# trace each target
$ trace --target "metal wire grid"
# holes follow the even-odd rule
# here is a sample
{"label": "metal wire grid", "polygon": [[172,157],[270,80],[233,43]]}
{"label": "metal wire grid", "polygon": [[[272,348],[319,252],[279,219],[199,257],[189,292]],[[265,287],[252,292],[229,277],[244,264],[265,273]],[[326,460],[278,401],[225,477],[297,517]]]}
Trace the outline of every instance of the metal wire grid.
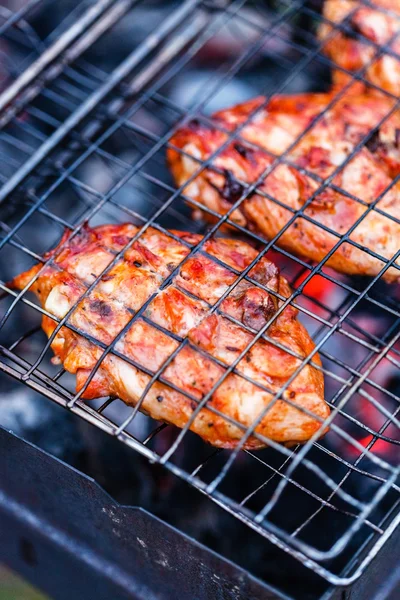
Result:
{"label": "metal wire grid", "polygon": [[[279,236],[267,244],[256,234],[240,227],[228,218],[245,198],[257,188],[258,182],[250,186],[243,184],[245,191],[229,212],[210,228],[202,242],[191,250],[184,262],[198,250],[226,222],[263,245],[257,261],[272,248],[298,266],[296,274],[304,276],[289,300],[285,300],[278,314],[290,303],[296,306],[306,318],[315,320],[319,327],[314,333],[316,349],[324,359],[323,373],[337,383],[338,389],[329,402],[332,408],[331,431],[357,451],[357,457],[353,464],[336,451],[313,439],[301,448],[290,450],[269,441],[266,461],[262,454],[245,453],[248,460],[264,465],[273,474],[239,502],[219,490],[236,465],[240,448],[233,452],[210,481],[205,474],[218,451],[213,452],[190,472],[176,464],[175,455],[187,435],[188,425],[162,455],[151,449],[152,442],[165,426],[158,427],[141,442],[127,430],[143,399],[123,422],[115,423],[105,415],[114,399],[108,399],[96,410],[84,403],[63,384],[65,373],[47,374],[43,361],[52,339],[31,363],[17,352],[30,333],[23,335],[9,347],[2,346],[2,369],[120,439],[152,460],[160,463],[199,489],[227,510],[294,556],[332,583],[347,583],[359,575],[397,525],[399,518],[393,515],[400,489],[395,483],[399,470],[373,453],[374,444],[381,439],[396,448],[400,441],[384,434],[388,426],[398,428],[398,406],[391,413],[363,387],[367,383],[373,390],[390,396],[395,405],[400,399],[373,380],[374,369],[384,359],[398,367],[399,312],[395,301],[375,293],[375,285],[384,271],[394,265],[397,255],[384,265],[381,273],[360,291],[345,280],[321,269],[331,253],[319,265],[313,266],[276,247]],[[296,17],[307,15],[316,20],[321,18],[301,2],[280,2],[280,10],[267,32],[245,11],[246,1],[236,1],[223,6],[205,2],[185,2],[176,23],[183,26],[208,8],[213,18],[201,23],[192,40],[185,40],[186,52],[167,53],[168,69],[140,94],[109,111],[105,123],[103,110],[98,114],[100,102],[116,100],[109,96],[138,63],[133,62],[111,74],[111,80],[97,84],[91,96],[83,95],[80,81],[75,82],[76,105],[71,107],[71,119],[59,124],[52,116],[53,133],[42,139],[42,144],[0,190],[1,200],[20,190],[30,205],[23,216],[9,227],[0,244],[0,249],[10,245],[38,261],[42,258],[18,237],[24,226],[38,211],[54,227],[67,226],[75,236],[86,220],[105,217],[132,219],[142,227],[129,246],[151,225],[166,233],[162,221],[165,216],[181,219],[182,227],[191,223],[180,213],[182,190],[175,191],[170,181],[153,173],[173,131],[185,120],[198,116],[208,99],[252,58],[272,35],[279,36],[281,25]],[[184,110],[163,93],[163,89],[213,36],[233,21],[245,22],[258,32],[259,37],[229,68],[194,106]],[[272,515],[282,496],[295,488],[315,502],[303,522],[290,532],[275,524]],[[300,536],[321,511],[344,514],[349,520],[327,549],[320,549]],[[362,300],[391,316],[391,325],[382,338],[361,331],[350,315]],[[306,307],[302,301],[307,296],[304,287],[317,274],[347,293],[339,306],[331,307],[310,299],[315,310]],[[103,357],[110,352],[150,375],[152,383],[158,379],[198,403],[193,419],[207,402],[218,384],[199,403],[196,399],[163,379],[163,372],[187,340],[181,340],[178,349],[155,374],[116,351],[115,344],[125,330],[108,347],[83,332],[79,333],[104,349]],[[325,350],[326,343],[333,334],[345,337],[366,350],[361,362],[355,369]],[[309,48],[309,34],[300,29],[294,47],[304,55],[296,66],[288,65],[289,73],[273,94],[281,92],[293,77],[313,61],[330,62],[320,55],[318,47]],[[356,391],[382,414],[385,420],[377,432],[345,411]],[[94,157],[115,176],[107,193],[98,190],[86,181],[79,168]],[[359,550],[339,575],[328,567],[322,567],[318,562],[339,555],[360,528],[367,531]],[[72,223],[60,217],[51,205],[57,206],[57,194],[63,184],[79,195],[81,206]],[[139,212],[120,200],[118,194],[133,181],[137,191],[146,182],[151,214]],[[149,104],[163,116],[167,111],[174,117],[161,134],[153,133],[134,118]],[[106,146],[121,132],[131,140],[138,153],[133,166]],[[375,483],[367,503],[346,490],[346,482],[356,475]],[[19,305],[26,305],[43,315],[47,312],[32,303],[24,292],[17,294],[2,284],[6,297],[15,299],[2,318],[3,326]],[[36,179],[36,189],[26,197],[24,183],[49,156],[52,174]],[[365,448],[336,421],[339,416],[372,436]],[[389,510],[377,523],[369,518],[380,502],[390,492],[396,496]],[[257,513],[245,505],[261,491],[265,492],[273,485],[268,501]],[[303,466],[319,479],[317,490],[302,485],[297,476]],[[63,82],[57,81],[40,91],[41,96],[49,95],[53,101],[62,98]],[[217,310],[223,298],[244,278],[260,288],[268,289],[248,277],[255,260],[236,280],[211,311]],[[71,137],[79,146],[66,153],[65,167],[58,154],[56,163],[53,156],[64,140],[71,143]],[[90,123],[102,123],[94,128],[93,139],[84,138],[79,127],[89,115]],[[140,76],[146,85],[149,80],[141,71],[129,88],[137,94],[140,90]],[[335,467],[325,471],[318,465],[320,455],[328,456]],[[267,331],[275,316],[259,333],[255,332],[250,348],[262,335],[272,343]],[[338,365],[349,377],[340,376],[326,365]],[[224,372],[224,378],[236,367],[244,352]],[[276,158],[276,163],[288,161],[289,150]],[[338,245],[349,240],[350,231],[338,238]],[[312,357],[313,353],[304,359],[291,380]],[[67,316],[57,324],[72,328]],[[317,191],[331,185],[335,172]],[[198,170],[211,167],[212,156]],[[130,323],[141,316],[151,297]],[[274,467],[271,453],[282,458]],[[243,443],[253,433],[253,429],[244,432]],[[288,225],[309,205],[315,193]],[[327,317],[320,317],[316,310],[318,305]],[[162,284],[164,288],[173,278],[175,272]],[[290,381],[273,398],[279,398]],[[381,210],[376,205],[380,198],[368,210]],[[99,277],[85,294],[90,293]],[[195,201],[185,198],[194,207]],[[362,71],[355,76],[362,79]]]}

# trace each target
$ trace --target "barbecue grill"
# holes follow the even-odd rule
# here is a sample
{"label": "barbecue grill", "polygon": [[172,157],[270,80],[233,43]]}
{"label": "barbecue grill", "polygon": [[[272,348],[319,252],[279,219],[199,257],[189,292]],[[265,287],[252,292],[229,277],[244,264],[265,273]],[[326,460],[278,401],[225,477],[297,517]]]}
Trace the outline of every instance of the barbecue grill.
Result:
{"label": "barbecue grill", "polygon": [[[174,480],[170,504],[187,492],[180,519],[164,506],[153,511],[180,529],[173,529],[145,510],[127,509],[109,498],[93,481],[4,429],[0,434],[3,462],[0,483],[0,519],[6,534],[0,557],[58,598],[75,597],[130,598],[348,598],[395,598],[399,583],[399,483],[400,319],[398,286],[385,284],[381,277],[389,267],[395,268],[400,251],[388,261],[373,250],[361,248],[382,261],[382,270],[376,278],[345,277],[324,266],[339,244],[351,243],[351,231],[337,237],[336,247],[317,265],[277,247],[280,233],[270,242],[230,220],[232,212],[258,185],[249,185],[225,216],[217,215],[175,189],[164,159],[173,131],[193,119],[207,120],[211,111],[262,93],[268,98],[281,92],[327,90],[332,63],[322,53],[314,32],[323,19],[319,2],[279,0],[272,2],[186,0],[182,2],[146,3],[139,0],[100,0],[93,2],[30,0],[22,4],[11,2],[0,9],[0,73],[3,79],[0,97],[0,239],[1,283],[0,365],[4,390],[11,389],[11,378],[18,381],[16,394],[29,394],[34,405],[37,392],[69,411],[87,432],[83,420],[101,431],[96,434],[118,461],[118,442],[104,441],[108,434],[130,449],[128,456],[157,475],[159,482]],[[287,448],[271,441],[263,452],[244,451],[242,445],[255,429],[243,430],[242,443],[233,451],[212,449],[189,432],[190,422],[181,430],[154,421],[114,397],[86,403],[75,393],[73,376],[50,363],[51,349],[39,325],[44,312],[26,292],[15,292],[6,282],[38,260],[58,242],[66,228],[75,236],[85,224],[132,221],[140,228],[137,238],[149,225],[165,233],[168,227],[204,233],[201,243],[190,249],[189,257],[227,224],[259,250],[259,256],[273,257],[292,286],[291,302],[316,343],[316,349],[302,361],[294,376],[319,352],[323,362],[330,431],[321,441],[316,436],[302,446]],[[212,538],[199,540],[221,554],[219,535],[227,536],[221,557],[183,534],[193,534],[194,505],[228,525]],[[149,374],[152,382],[159,381],[174,355],[156,372],[147,371],[129,358],[80,332],[103,349],[103,356],[114,353]],[[286,230],[319,192],[333,185],[334,177],[354,153],[319,188],[302,209],[292,215]],[[212,226],[191,218],[191,210],[203,209],[216,219]],[[391,50],[363,40],[374,47],[375,57]],[[368,84],[361,69],[351,79]],[[212,393],[197,402],[193,419]],[[249,265],[229,289],[248,277]],[[288,149],[275,163],[290,161]],[[198,164],[198,171],[210,166],[212,158]],[[336,102],[351,85],[350,81],[331,102]],[[364,213],[379,209],[379,197]],[[373,138],[373,129],[354,152]],[[235,370],[238,358],[222,377]],[[73,327],[62,318],[57,326]],[[136,453],[154,465],[146,467]],[[153,505],[142,498],[142,509]],[[94,466],[84,469],[96,477]],[[192,495],[187,485],[202,493]],[[273,398],[280,398],[288,383]],[[258,335],[269,335],[266,326]]]}

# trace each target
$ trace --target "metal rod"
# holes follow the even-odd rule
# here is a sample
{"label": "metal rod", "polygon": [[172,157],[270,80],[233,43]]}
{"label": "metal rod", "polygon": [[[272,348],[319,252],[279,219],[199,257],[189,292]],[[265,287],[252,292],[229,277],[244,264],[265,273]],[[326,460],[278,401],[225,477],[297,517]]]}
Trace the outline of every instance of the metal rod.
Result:
{"label": "metal rod", "polygon": [[[56,63],[51,65],[47,72],[44,72],[47,65],[42,65],[42,76],[38,74],[32,77],[31,87],[27,82],[24,86],[26,88],[21,98],[15,99],[19,92],[14,93],[14,102],[11,100],[2,105],[2,96],[0,96],[0,109],[5,106],[3,114],[0,113],[0,128],[5,127],[12,119],[17,114],[25,107],[27,103],[32,101],[46,85],[60,75],[65,68],[67,66],[75,60],[88,48],[125,15],[139,0],[113,0],[114,3],[104,11],[103,16],[88,29],[81,38],[68,48],[58,48],[58,53],[53,59]],[[29,68],[2,94],[8,93],[11,88],[19,82],[22,77],[36,65],[36,63]],[[75,22],[71,29],[77,27]],[[58,43],[56,42],[49,50],[49,51]],[[70,29],[66,32],[70,33]]]}
{"label": "metal rod", "polygon": [[[195,15],[192,22],[181,32],[179,36],[168,43],[161,50],[152,62],[148,65],[136,76],[128,83],[125,91],[124,96],[120,96],[112,100],[107,108],[106,120],[114,120],[118,118],[118,111],[127,104],[129,98],[135,95],[141,90],[167,65],[169,61],[181,51],[193,38],[199,34],[208,21],[204,12]],[[104,123],[104,116],[103,119],[94,119],[83,129],[82,133],[79,137],[81,141],[85,140],[86,143],[101,131]],[[58,159],[58,162],[61,166],[77,150],[67,148]]]}
{"label": "metal rod", "polygon": [[[19,21],[31,10],[36,6],[42,2],[42,0],[30,0],[22,6],[19,10],[14,13],[11,13],[11,15],[4,24],[0,26],[0,36],[4,34],[11,26],[15,24]],[[3,10],[9,11],[9,9],[2,7]]]}
{"label": "metal rod", "polygon": [[[231,504],[221,493],[211,496],[206,492],[205,485],[199,478],[188,474],[171,461],[164,466],[172,473],[188,482],[219,506],[252,529],[301,562],[306,566],[334,585],[349,585],[358,579],[379,551],[382,546],[391,536],[400,523],[400,514],[395,517],[370,550],[362,562],[358,564],[356,570],[352,575],[344,577],[338,576],[306,556],[302,551],[291,548],[290,543],[290,537],[278,527],[267,524],[263,529],[242,512],[238,511],[238,507]],[[85,420],[108,433],[112,433],[113,429],[109,420],[102,417],[83,403],[74,405],[70,410]],[[121,439],[124,443],[144,456],[151,462],[160,463],[160,457],[154,452],[137,440],[127,432],[123,432]],[[56,393],[33,380],[27,380],[26,385],[51,399],[56,403],[65,407],[67,402]],[[21,374],[14,368],[0,361],[0,368],[14,378],[20,380]]]}
{"label": "metal rod", "polygon": [[92,6],[60,37],[27,69],[0,95],[0,112],[17,97],[19,93],[41,74],[46,67],[54,60],[67,48],[96,20],[113,4],[114,0],[99,0]]}
{"label": "metal rod", "polygon": [[149,52],[155,48],[181,23],[182,19],[192,11],[199,4],[200,0],[186,0],[182,5],[172,13],[156,32],[150,35],[122,62],[120,66],[116,68],[104,84],[97,90],[80,106],[70,116],[38,149],[10,179],[0,190],[0,203],[6,199],[50,153],[120,82],[126,78],[129,74]]}
{"label": "metal rod", "polygon": [[[153,461],[165,463],[165,467],[200,490],[215,502],[244,522],[250,527],[265,537],[271,540],[290,554],[294,556],[332,583],[345,582],[349,582],[351,578],[339,577],[330,572],[328,568],[323,568],[307,558],[306,554],[309,553],[310,543],[304,542],[295,549],[293,542],[290,538],[290,534],[282,528],[276,527],[269,522],[264,522],[259,524],[255,522],[254,515],[250,510],[244,508],[242,513],[239,505],[230,497],[222,494],[214,488],[212,495],[209,493],[212,488],[207,488],[205,483],[198,477],[205,461],[189,475],[185,470],[180,468],[173,464],[171,460],[161,457],[144,446],[148,440],[141,443],[135,439],[127,432],[121,429],[124,425],[119,427],[109,419],[104,417],[100,414],[113,399],[108,400],[97,412],[88,407],[75,396],[67,391],[61,384],[56,383],[55,377],[51,378],[45,375],[40,371],[39,364],[42,354],[38,361],[31,365],[27,362],[22,360],[12,349],[2,349],[7,361],[13,361],[18,367],[13,371],[9,364],[1,363],[0,368],[22,381],[28,373],[32,376],[24,382],[28,385],[43,392],[55,401],[64,406],[70,405],[72,410],[111,434],[119,431],[119,438],[125,443],[133,447]],[[322,262],[316,267],[311,267],[307,263],[288,253],[281,250],[282,255],[287,256],[296,263],[304,268],[305,272],[310,271],[310,275],[302,285],[298,288],[304,297],[308,297],[304,293],[304,286],[311,276],[319,272],[326,280],[334,282],[344,290],[348,296],[338,308],[336,304],[334,309],[324,307],[328,312],[328,317],[324,318],[313,315],[313,311],[299,307],[306,314],[316,319],[321,324],[321,328],[315,336],[317,338],[322,335],[327,328],[335,332],[342,333],[354,342],[363,346],[363,351],[369,349],[371,352],[371,356],[376,356],[376,360],[372,362],[376,367],[383,356],[389,357],[388,350],[393,341],[388,345],[385,336],[381,339],[372,339],[372,337],[365,341],[352,333],[342,329],[341,325],[345,323],[352,326],[350,319],[350,314],[353,309],[360,300],[367,299],[375,304],[374,308],[378,307],[381,310],[386,310],[392,315],[398,312],[389,308],[389,298],[384,299],[380,303],[372,297],[371,285],[368,285],[365,290],[360,291],[354,288],[349,282],[345,282],[326,273],[321,273],[320,269]],[[136,218],[147,226],[150,224],[161,231],[164,229],[156,222],[154,222],[154,215],[149,219],[138,214],[132,209],[125,207],[114,198],[112,196],[112,192],[107,192],[107,194],[103,194],[93,189],[87,184],[79,181],[79,175],[73,176],[69,166],[67,170],[60,169],[55,165],[55,173],[62,173],[62,179],[67,181],[72,185],[74,190],[79,191],[79,198],[84,201],[86,207],[84,212],[75,222],[77,226],[69,226],[72,231],[77,232],[80,227],[79,223],[82,216],[87,215],[92,216],[96,214],[97,208],[106,206],[106,201],[111,206],[124,210],[126,214]],[[154,157],[156,152],[164,146],[167,142],[170,132],[167,132],[164,136],[155,136],[147,141],[150,146],[155,145],[147,155],[145,151],[140,149],[140,143],[136,144],[138,152],[144,154],[144,156],[130,173],[130,175],[136,172],[143,177],[146,182],[153,183],[160,189],[169,194],[173,195],[173,199],[169,199],[165,202],[157,198],[157,190],[155,193],[155,199],[154,203],[157,207],[157,200],[162,209],[155,211],[156,217],[163,214],[166,208],[172,206],[172,200],[178,197],[179,192],[176,192],[161,181],[150,175],[143,172],[142,168],[150,158]],[[167,63],[170,57],[174,55],[173,48],[183,49],[184,41],[173,38],[168,42],[168,46],[161,48],[160,52],[156,61],[150,62],[146,65],[145,69],[135,76],[133,84],[128,93],[132,94],[142,90],[144,85],[155,75],[160,71],[159,57],[164,56],[165,60],[161,62],[161,66]],[[363,374],[358,367],[354,369],[347,365],[343,364],[341,365],[339,360],[335,360],[335,357],[325,353],[326,357],[334,362],[339,368],[341,367],[349,371],[353,375],[350,379],[350,383],[343,386],[343,393],[348,389],[357,390],[362,394],[363,390],[359,388],[361,384],[370,383],[369,376],[371,372],[371,367]],[[361,475],[372,478],[381,485],[380,492],[382,495],[387,490],[389,486],[392,491],[398,492],[399,488],[390,480],[378,477],[367,471],[363,471],[346,462],[343,458],[337,456],[322,447],[323,451],[327,453],[340,463],[348,468],[348,473],[355,471]],[[97,157],[101,156],[101,160],[111,169],[112,165],[120,184],[128,182],[129,172],[126,177],[121,178],[117,170],[117,163],[113,164],[113,157],[105,152],[103,148],[99,149],[98,145],[104,141],[105,137],[98,140],[92,145],[93,153],[97,152]],[[124,118],[118,119],[111,129],[113,133],[119,129],[130,128],[137,136],[140,128],[136,125],[131,127],[128,120],[132,116],[124,114]],[[43,200],[48,198],[49,189],[46,187],[46,191],[41,197],[39,202],[35,197],[31,196],[31,199],[34,204],[32,208],[28,210],[28,214],[24,216],[21,222],[25,222],[35,212],[44,210],[40,204]],[[28,171],[19,175],[21,181],[32,172],[33,172],[38,165],[52,150],[57,148],[58,142],[57,139],[49,151],[45,142],[39,149],[41,152],[44,146],[45,151],[39,161]],[[386,436],[380,435],[366,427],[363,423],[346,414],[344,410],[341,414],[341,408],[336,406],[335,410],[345,418],[353,419],[354,423],[360,427],[364,431],[372,432],[374,439],[379,438],[384,440]],[[71,152],[85,146],[85,139],[79,140],[79,136],[83,135],[75,131],[73,127],[59,138],[60,141],[67,135],[72,135],[77,142],[75,148]],[[83,131],[93,132],[97,132],[103,127],[102,116],[95,115],[97,120],[93,123],[91,121],[87,128],[83,128]],[[117,110],[124,106],[126,98],[121,95],[109,102],[107,108],[113,107]],[[154,91],[147,90],[138,100],[137,104],[143,106],[147,100],[157,100],[154,95]],[[367,560],[357,564],[354,566],[361,572],[369,561],[376,554],[376,543],[368,555]],[[229,69],[227,76],[224,76],[223,81],[227,81],[230,77],[234,76],[244,62],[237,61],[233,67]],[[73,100],[69,101],[68,110],[73,109],[74,103],[82,101],[79,98],[83,95],[77,85],[75,94],[73,94]],[[331,510],[342,512],[346,512],[333,505],[331,507],[329,501],[323,500],[318,496],[315,496],[316,500]],[[357,525],[365,525],[369,526],[365,515],[351,515],[347,512],[355,520]],[[27,254],[33,255],[23,243],[16,242],[13,237],[9,237],[7,241],[12,244],[14,243],[23,251]],[[385,531],[380,540],[387,539],[390,527],[386,522],[381,528],[376,525],[372,525],[378,531]],[[289,456],[287,449],[282,449],[276,444],[271,444],[270,452],[278,452],[285,457]],[[250,235],[253,239],[265,245],[265,241],[258,237],[252,232],[247,232],[245,228],[237,228],[238,232]],[[235,225],[228,217],[221,219],[221,215],[214,215],[218,223],[216,230],[223,222]],[[80,40],[70,47],[65,54],[66,55],[71,52],[82,44],[85,36],[83,36]],[[347,539],[342,532],[338,532],[338,537],[348,540],[350,536],[354,534],[354,529],[347,528]],[[286,484],[293,484],[295,480],[288,478],[287,473],[278,474]],[[307,50],[307,60],[302,61],[304,66],[317,52]],[[369,508],[377,505],[378,497],[374,495],[369,502]],[[28,303],[21,293],[17,300],[22,303],[26,302],[31,306],[40,312],[44,313],[34,306]],[[318,477],[324,480],[324,475],[329,478],[329,470],[326,468],[326,472],[318,473]],[[161,383],[165,383],[161,370],[154,379],[158,379]],[[348,302],[349,294],[354,294],[358,300],[355,302]],[[370,445],[365,449],[364,447],[362,456],[369,455],[371,446]],[[303,458],[301,464],[306,467],[310,464],[311,458],[308,461]],[[100,344],[97,344],[100,348],[114,353],[114,350],[110,345],[108,350]],[[57,95],[55,92],[51,97],[48,96],[52,102],[57,102]],[[57,128],[56,135],[64,127],[58,123],[54,123]],[[190,115],[190,111],[177,116],[185,119]],[[156,83],[159,84],[160,80],[169,81],[164,72],[163,75]],[[244,274],[243,280],[252,283],[248,274]],[[322,341],[317,345],[322,348],[322,342],[330,336],[322,337]],[[83,199],[86,194],[91,196],[91,201]],[[17,188],[20,182],[16,182],[10,192]],[[290,75],[293,77],[294,72],[301,70],[297,66]],[[101,94],[97,96],[97,102],[104,98]],[[267,246],[276,249],[275,244],[272,242]],[[88,212],[87,205],[96,207]],[[295,293],[290,304],[297,304],[292,300],[299,294]],[[387,442],[397,443],[387,436]],[[278,160],[285,162],[288,157],[282,157]],[[88,155],[85,151],[81,157],[85,159]],[[360,451],[360,444],[352,444]],[[310,490],[304,488],[303,491],[309,495]],[[115,118],[110,114],[106,114],[106,118]],[[388,411],[383,407],[383,412],[388,416]],[[369,400],[369,395],[365,391],[364,396]],[[396,401],[396,396],[392,393],[392,400]],[[192,48],[186,53],[189,56],[193,50]],[[49,218],[55,219],[48,210]],[[397,425],[398,421],[393,418],[392,422]],[[95,27],[100,26],[101,20],[94,26]],[[97,106],[93,105],[87,114]],[[90,36],[94,28],[86,34]],[[201,246],[195,249],[204,251]],[[189,27],[193,24],[194,20],[189,22]],[[258,258],[265,254],[263,250]],[[230,5],[226,12],[231,12]],[[181,57],[177,63],[183,58],[188,58],[185,54],[185,57]],[[119,184],[114,191],[120,189]],[[317,305],[323,308],[323,303]],[[18,338],[18,345],[22,338]],[[385,391],[377,387],[378,391]],[[201,108],[202,102],[197,105]],[[208,163],[202,166],[209,167]],[[191,206],[196,206],[194,201]],[[80,123],[83,117],[77,121]],[[147,373],[152,376],[155,373]],[[357,380],[353,385],[353,379]],[[336,399],[340,399],[342,393]],[[389,521],[389,513],[386,520]],[[16,235],[14,230],[12,236]],[[167,48],[171,48],[170,53]],[[96,343],[96,339],[91,342]],[[383,349],[380,353],[381,345]],[[320,355],[324,355],[323,350]],[[379,405],[374,407],[379,409]],[[6,192],[3,198],[7,196]],[[331,401],[334,404],[336,400]],[[23,167],[29,162],[28,160]],[[74,88],[70,88],[74,92]],[[216,88],[212,92],[217,91]],[[323,184],[323,180],[319,183]],[[39,83],[35,81],[34,84]]]}

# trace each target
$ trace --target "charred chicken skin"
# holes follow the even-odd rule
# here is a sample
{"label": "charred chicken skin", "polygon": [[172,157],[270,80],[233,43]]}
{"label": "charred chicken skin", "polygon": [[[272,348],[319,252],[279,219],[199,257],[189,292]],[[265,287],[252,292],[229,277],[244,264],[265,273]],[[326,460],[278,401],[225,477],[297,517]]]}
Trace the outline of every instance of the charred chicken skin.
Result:
{"label": "charred chicken skin", "polygon": [[[186,342],[163,372],[163,381],[157,381],[149,387],[140,408],[154,419],[184,427],[202,399],[265,324],[273,317],[291,291],[275,264],[263,257],[248,273],[251,278],[277,295],[245,280],[240,281],[213,312],[209,310],[258,254],[247,243],[226,239],[211,239],[181,265],[171,284],[160,290],[160,285],[202,239],[199,235],[175,231],[174,238],[149,227],[129,248],[124,248],[138,231],[132,224],[87,227],[69,240],[67,233],[58,246],[44,258],[50,261],[35,266],[15,278],[10,284],[17,289],[27,288],[35,293],[44,309],[59,320],[73,309],[51,343],[56,361],[76,376],[76,388],[86,400],[107,396],[117,396],[130,405],[136,405],[152,376],[177,349],[181,340]],[[304,442],[321,429],[321,421],[329,416],[329,409],[324,400],[324,384],[318,355],[305,365],[276,402],[271,402],[274,393],[280,389],[314,347],[306,329],[297,321],[297,310],[289,304],[276,318],[267,330],[268,340],[264,336],[258,340],[212,395],[207,405],[199,411],[190,428],[208,442],[218,447],[233,448],[241,439],[244,430],[225,419],[224,415],[247,428],[271,404],[255,431],[272,440],[287,444]],[[46,314],[41,325],[49,338],[58,323]],[[245,443],[246,448],[260,448],[266,444],[252,435]],[[105,347],[115,341],[114,350],[102,357]],[[148,300],[148,305],[138,318],[133,317]],[[92,290],[83,296],[100,275]],[[171,388],[169,382],[182,391]],[[213,413],[211,407],[223,415]]]}
{"label": "charred chicken skin", "polygon": [[[347,70],[350,74],[338,69],[333,72],[333,83],[340,87],[347,83],[351,77],[351,73],[365,68],[363,79],[397,96],[400,96],[400,4],[398,0],[376,0],[370,5],[358,0],[326,0],[323,6],[323,16],[328,20],[321,24],[319,31],[319,37],[322,41],[326,40],[323,49],[326,55],[341,68]],[[381,46],[385,47],[380,51]]]}
{"label": "charred chicken skin", "polygon": [[[321,261],[349,229],[355,226],[349,236],[359,247],[343,241],[325,264],[343,273],[372,276],[378,274],[385,264],[380,258],[390,260],[400,248],[400,189],[398,182],[390,188],[394,177],[400,173],[400,112],[395,112],[387,118],[395,102],[381,96],[348,94],[337,100],[334,93],[326,94],[305,94],[275,97],[264,108],[265,98],[258,98],[217,113],[205,122],[194,119],[175,133],[168,151],[168,161],[177,184],[182,186],[192,177],[183,194],[222,216],[239,200],[247,185],[259,181],[257,187],[230,215],[230,220],[259,233],[267,239],[273,239],[308,200],[304,212],[313,222],[299,215],[275,242],[280,246],[315,261]],[[400,271],[395,267],[390,267],[382,277],[389,282],[399,281]],[[329,185],[317,193],[322,182],[339,168]],[[215,154],[208,165],[196,176],[203,162]],[[228,136],[242,125],[234,140],[229,142]],[[375,128],[376,132],[364,143],[364,138]],[[285,161],[273,164],[285,152]],[[377,200],[376,206],[366,213],[370,204]],[[215,216],[205,213],[206,218],[213,220]],[[376,254],[369,254],[364,248]]]}

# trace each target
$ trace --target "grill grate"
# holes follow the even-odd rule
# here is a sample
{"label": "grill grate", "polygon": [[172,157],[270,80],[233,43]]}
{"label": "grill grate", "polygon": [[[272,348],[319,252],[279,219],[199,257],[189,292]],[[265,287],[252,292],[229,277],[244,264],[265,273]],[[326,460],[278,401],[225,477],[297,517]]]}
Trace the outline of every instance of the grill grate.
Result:
{"label": "grill grate", "polygon": [[[374,128],[326,181],[309,172],[320,186],[270,243],[231,220],[231,214],[254,190],[265,195],[258,187],[269,170],[280,163],[291,164],[289,147],[254,184],[243,184],[244,192],[223,218],[175,189],[163,162],[172,132],[194,117],[207,123],[210,106],[234,79],[251,77],[251,64],[266,57],[276,68],[274,80],[257,81],[257,89],[267,100],[251,116],[264,107],[272,95],[303,86],[305,73],[314,90],[324,69],[334,66],[321,53],[312,31],[322,18],[311,2],[280,0],[270,7],[243,0],[224,2],[188,1],[155,10],[155,31],[139,39],[134,49],[108,70],[93,65],[93,58],[120,15],[141,10],[141,2],[106,2],[95,23],[82,32],[85,40],[74,41],[24,87],[4,113],[0,135],[2,224],[1,259],[5,272],[2,284],[2,338],[0,368],[170,470],[333,584],[347,584],[360,575],[399,522],[399,388],[380,381],[379,371],[397,372],[400,365],[400,316],[396,286],[385,285],[380,278],[389,267],[395,268],[400,251],[389,261],[348,238],[358,223],[342,236],[303,213],[318,193],[329,187],[367,206],[362,218],[372,210],[383,213],[378,204],[387,189],[370,205],[333,184],[334,178],[374,134]],[[210,311],[217,311],[222,300],[242,279],[275,293],[249,277],[249,271],[263,255],[272,256],[282,266],[294,292],[269,322],[229,367],[206,355],[226,369],[222,378],[201,401],[162,378],[165,369],[188,340],[178,338],[179,346],[158,371],[153,373],[117,351],[114,345],[127,328],[108,347],[83,332],[78,332],[103,349],[103,357],[111,352],[151,376],[148,387],[158,379],[199,404],[183,431],[152,423],[152,430],[135,426],[143,397],[133,410],[112,397],[87,405],[73,389],[73,379],[62,369],[57,372],[48,363],[50,343],[62,325],[74,329],[64,316],[47,344],[38,324],[44,311],[23,292],[17,293],[7,287],[6,280],[39,259],[58,241],[64,228],[76,235],[88,219],[91,224],[132,220],[141,228],[128,247],[150,226],[166,233],[167,226],[205,233],[203,240],[189,252],[183,263],[226,223],[260,247],[258,258],[242,272]],[[277,345],[268,335],[268,327],[289,303],[297,307],[317,346],[271,401],[275,403],[304,365],[318,352],[323,360],[331,432],[321,441],[312,440],[292,450],[270,441],[269,448],[259,453],[240,450],[249,435],[261,436],[233,421],[244,432],[241,444],[232,452],[208,449],[187,428],[215,390],[260,336]],[[73,9],[42,42],[28,20],[44,2],[32,0],[21,11],[8,15],[3,8],[0,40],[24,55],[12,74],[28,73],[61,31],[70,31],[81,8]],[[276,246],[280,236],[299,215],[336,236],[338,244],[315,266]],[[324,266],[331,255],[343,242],[357,246],[383,262],[379,275],[367,281],[340,276]],[[195,69],[201,53],[221,39],[238,44],[233,59],[222,55],[206,84],[196,88],[189,106],[174,95],[180,79]],[[260,478],[242,495],[236,478],[245,464]],[[217,218],[215,224],[205,230],[203,222],[191,220],[186,203]],[[323,522],[333,522],[328,534],[315,539],[311,526]],[[197,444],[190,468],[182,465],[181,456],[193,443]],[[333,106],[355,79],[364,81],[365,67],[330,101]],[[289,497],[298,509],[290,516],[280,508]],[[313,292],[313,285],[324,286],[330,293],[321,298]],[[363,313],[378,316],[373,326],[362,320]],[[131,317],[130,326],[153,299],[152,295],[140,311]],[[320,113],[295,144],[323,117]],[[398,98],[383,122],[399,107]],[[175,274],[176,269],[161,285],[166,288]],[[371,43],[377,55],[387,50]],[[212,162],[211,156],[191,179]],[[228,138],[240,139],[241,128]],[[88,294],[99,280],[99,276],[84,295]],[[168,336],[172,334],[151,321]]]}

